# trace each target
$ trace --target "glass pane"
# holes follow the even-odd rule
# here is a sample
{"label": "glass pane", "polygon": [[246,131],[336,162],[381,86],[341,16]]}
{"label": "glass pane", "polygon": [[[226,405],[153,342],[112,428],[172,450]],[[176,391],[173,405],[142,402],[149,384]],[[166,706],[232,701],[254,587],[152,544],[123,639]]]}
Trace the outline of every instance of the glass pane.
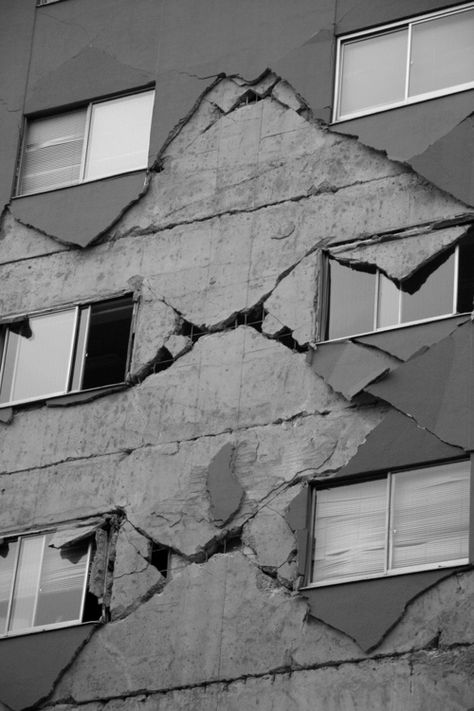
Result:
{"label": "glass pane", "polygon": [[332,339],[374,330],[374,313],[376,277],[375,273],[369,273],[355,270],[340,264],[335,260],[329,259],[329,311],[328,338]]}
{"label": "glass pane", "polygon": [[62,114],[33,120],[29,124],[27,130],[27,137],[22,160],[21,182],[19,188],[19,193],[23,194],[75,184],[80,180],[81,164],[86,114],[86,108]]}
{"label": "glass pane", "polygon": [[91,123],[89,133],[85,178],[89,180],[146,167],[148,163],[148,153],[152,113],[154,100],[154,90],[144,93],[92,105]]}
{"label": "glass pane", "polygon": [[315,553],[313,582],[324,581],[339,578],[360,576],[384,572],[385,561],[387,487],[387,479],[382,479],[317,491],[315,534]]}
{"label": "glass pane", "polygon": [[377,328],[388,327],[399,323],[399,314],[400,292],[397,286],[383,274],[379,272],[378,302],[377,321]]}
{"label": "glass pane", "polygon": [[474,10],[470,10],[420,23],[414,24],[412,28],[412,40],[409,91],[410,96],[443,89],[474,81]]}
{"label": "glass pane", "polygon": [[44,536],[31,536],[21,540],[20,554],[13,598],[12,612],[9,626],[9,630],[14,631],[25,629],[32,628],[36,597],[38,586]]}
{"label": "glass pane", "polygon": [[[401,283],[402,295],[402,323],[430,318],[436,316],[452,314],[454,310],[454,267],[455,263],[454,250],[443,255],[436,262],[434,261],[423,270],[419,270],[410,280]],[[419,287],[412,293],[408,293],[407,289],[412,292],[415,287]],[[424,279],[426,272],[430,272],[428,277]],[[435,267],[442,260],[441,264],[437,268]]]}
{"label": "glass pane", "polygon": [[127,358],[133,307],[132,297],[128,297],[97,304],[91,305],[89,332],[83,377],[82,388],[86,389],[110,384],[123,382],[126,374]]}
{"label": "glass pane", "polygon": [[465,461],[395,474],[392,479],[392,568],[398,568],[431,563],[438,563],[468,557],[469,502],[470,462]]}
{"label": "glass pane", "polygon": [[85,540],[59,550],[47,546],[52,537],[51,533],[46,538],[46,544],[40,581],[37,609],[35,617],[35,625],[40,626],[55,623],[80,620],[83,589],[87,568],[89,541]]}
{"label": "glass pane", "polygon": [[0,545],[0,635],[6,633],[7,618],[9,602],[12,591],[12,584],[18,546],[18,541],[7,541]]}
{"label": "glass pane", "polygon": [[[71,350],[75,326],[75,308],[66,311],[30,318],[29,323],[31,331],[31,337],[15,335],[10,330],[7,348],[7,366],[2,382],[1,402],[6,402],[45,396],[66,391]],[[11,376],[11,387],[7,390],[7,383]]]}
{"label": "glass pane", "polygon": [[405,96],[405,90],[408,29],[404,28],[398,30],[362,39],[346,42],[343,46],[339,109],[338,113],[339,117],[367,109],[380,107],[404,100]]}

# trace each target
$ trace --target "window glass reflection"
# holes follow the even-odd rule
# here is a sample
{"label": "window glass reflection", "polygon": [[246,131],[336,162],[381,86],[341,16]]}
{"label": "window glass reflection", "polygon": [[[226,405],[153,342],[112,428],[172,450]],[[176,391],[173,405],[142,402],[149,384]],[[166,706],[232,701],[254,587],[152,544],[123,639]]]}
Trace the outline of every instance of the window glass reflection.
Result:
{"label": "window glass reflection", "polygon": [[349,267],[342,265],[335,260],[329,259],[330,296],[329,311],[328,338],[332,339],[373,330],[374,326],[374,313],[376,278],[376,273],[357,271]]}
{"label": "window glass reflection", "polygon": [[[402,322],[409,322],[454,313],[454,266],[455,258],[454,251],[450,251],[427,266],[425,270],[434,269],[423,282],[424,271],[419,269],[410,280],[402,284]],[[418,287],[413,293],[408,293],[405,289],[411,290]],[[410,289],[410,282],[413,286]]]}

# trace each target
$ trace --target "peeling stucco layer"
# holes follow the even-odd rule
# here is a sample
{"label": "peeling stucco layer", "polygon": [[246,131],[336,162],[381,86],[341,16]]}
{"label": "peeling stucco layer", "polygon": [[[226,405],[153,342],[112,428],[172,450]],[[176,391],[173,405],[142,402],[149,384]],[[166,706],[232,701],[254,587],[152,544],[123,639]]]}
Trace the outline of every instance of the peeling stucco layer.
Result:
{"label": "peeling stucco layer", "polygon": [[[430,662],[446,670],[430,710],[445,711],[444,701],[453,690],[460,704],[468,699],[465,670],[474,634],[467,612],[472,602],[473,573],[464,570],[410,598],[398,618],[379,612],[377,646],[369,661],[341,616],[328,622],[315,619],[298,589],[305,571],[297,549],[307,523],[286,518],[293,501],[317,481],[330,479],[376,452],[397,450],[400,435],[416,429],[425,450],[449,457],[462,453],[469,440],[446,436],[448,414],[439,420],[432,403],[445,407],[444,397],[419,398],[419,381],[434,367],[439,383],[448,373],[446,397],[456,403],[461,389],[456,374],[472,367],[465,353],[471,321],[453,319],[413,331],[404,346],[394,334],[382,333],[340,344],[319,345],[310,361],[320,306],[322,250],[362,239],[371,243],[391,230],[393,241],[411,239],[414,269],[465,230],[456,223],[435,235],[440,220],[467,221],[465,205],[426,183],[410,170],[350,138],[331,134],[320,123],[303,118],[299,98],[269,73],[256,86],[223,79],[203,99],[164,156],[160,171],[151,175],[148,191],[92,247],[70,249],[5,215],[1,268],[3,318],[131,293],[136,301],[133,356],[127,383],[120,390],[58,408],[37,404],[15,409],[11,421],[0,423],[2,442],[0,489],[2,531],[19,531],[114,511],[121,517],[108,564],[114,575],[107,623],[99,627],[56,684],[49,701],[66,709],[86,704],[92,711],[155,702],[166,709],[232,708],[284,702],[300,710],[319,702],[321,709],[340,708],[341,693],[350,708],[378,708],[401,699],[405,708],[418,711],[435,694]],[[153,559],[155,546],[170,555],[166,577]],[[405,268],[404,254],[395,248],[390,257],[394,267]],[[239,98],[253,87],[260,99],[240,105]],[[427,256],[422,235],[441,237]],[[391,679],[384,692],[379,678]],[[348,681],[364,691],[359,698]]]}

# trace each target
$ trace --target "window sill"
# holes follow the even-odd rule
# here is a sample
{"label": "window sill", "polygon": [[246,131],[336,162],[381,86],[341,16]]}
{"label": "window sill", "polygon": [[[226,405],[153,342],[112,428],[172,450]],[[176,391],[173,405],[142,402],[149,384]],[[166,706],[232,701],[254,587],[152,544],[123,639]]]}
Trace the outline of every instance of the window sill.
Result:
{"label": "window sill", "polygon": [[370,336],[375,336],[379,334],[418,327],[422,325],[429,324],[441,321],[445,321],[459,319],[466,319],[470,317],[470,312],[465,312],[463,313],[447,314],[429,318],[379,328],[374,330],[357,333],[319,341],[317,341],[316,346],[331,343],[337,343]]}
{"label": "window sill", "polygon": [[40,405],[44,404],[48,407],[59,407],[73,405],[88,402],[113,393],[123,391],[129,387],[128,383],[123,382],[115,384],[102,386],[90,389],[54,395],[47,395],[37,398],[28,399],[6,403],[0,405],[0,413],[4,410],[25,406]]}
{"label": "window sill", "polygon": [[394,578],[400,578],[406,575],[411,575],[419,573],[448,571],[451,570],[466,570],[471,568],[472,564],[467,558],[463,558],[436,565],[429,564],[422,566],[415,566],[401,570],[391,571],[384,574],[379,573],[365,576],[357,576],[350,578],[339,578],[332,581],[326,581],[315,583],[310,583],[300,588],[300,591],[305,591],[344,585],[374,581],[387,581]]}
{"label": "window sill", "polygon": [[16,194],[12,196],[12,201],[18,201],[40,195],[56,193],[74,188],[79,188],[82,186],[88,186],[97,183],[123,178],[129,176],[143,174],[144,176],[149,168],[147,165],[141,168],[114,174],[104,176],[90,180],[85,180],[75,183],[58,187],[20,194]]}
{"label": "window sill", "polygon": [[105,624],[100,620],[92,621],[82,622],[76,621],[52,624],[39,627],[28,628],[14,632],[10,632],[4,635],[0,635],[0,642],[6,640],[38,634],[60,630],[68,629],[72,627],[84,627],[91,626],[89,627]]}

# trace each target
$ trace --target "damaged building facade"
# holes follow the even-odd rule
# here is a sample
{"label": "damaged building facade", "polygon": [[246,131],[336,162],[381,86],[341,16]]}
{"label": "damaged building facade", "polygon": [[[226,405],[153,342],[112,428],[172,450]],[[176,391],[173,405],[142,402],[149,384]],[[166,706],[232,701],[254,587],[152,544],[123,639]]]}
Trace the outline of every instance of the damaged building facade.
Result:
{"label": "damaged building facade", "polygon": [[305,0],[295,2],[126,0],[2,0],[0,233],[1,306],[0,437],[0,710],[89,711],[380,711],[466,711],[473,708],[474,513],[471,454],[474,435],[474,279],[473,4],[422,0],[393,3]]}

